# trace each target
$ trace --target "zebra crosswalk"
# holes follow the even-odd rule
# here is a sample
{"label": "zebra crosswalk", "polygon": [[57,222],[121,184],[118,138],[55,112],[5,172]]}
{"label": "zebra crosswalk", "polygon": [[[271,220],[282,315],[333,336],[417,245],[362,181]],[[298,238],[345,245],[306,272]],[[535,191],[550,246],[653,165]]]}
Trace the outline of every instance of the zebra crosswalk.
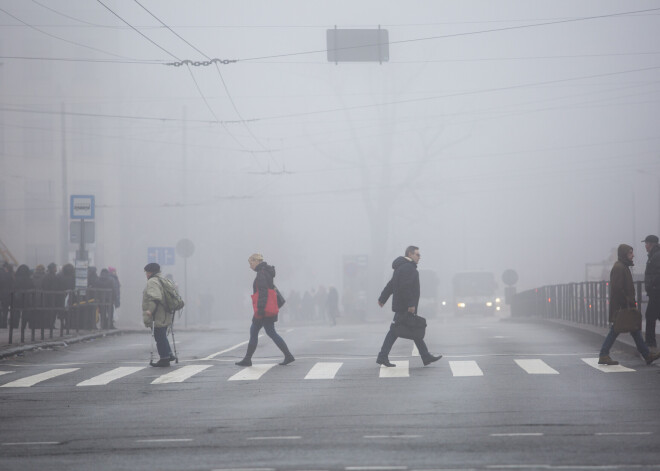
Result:
{"label": "zebra crosswalk", "polygon": [[[151,380],[150,384],[154,385],[184,382],[216,366],[212,364],[188,364],[163,371],[142,366],[134,366],[116,367],[76,383],[75,387],[105,386],[113,382],[129,377],[139,376]],[[35,374],[14,379],[10,377],[19,373],[15,371],[0,370],[0,382],[6,378],[8,382],[0,384],[0,388],[27,388],[37,386],[52,380],[75,373],[79,375],[86,370],[76,367],[74,368],[55,368]],[[342,368],[354,372],[353,366],[347,367],[345,362],[315,362],[310,368],[286,369],[288,375],[294,370],[301,380],[334,380],[341,376]],[[391,360],[397,367],[390,368],[383,366],[379,368],[360,369],[360,375],[367,374],[375,378],[409,378],[417,373],[411,374],[411,360]],[[489,375],[489,364],[480,366],[476,360],[449,360],[448,364],[452,377],[483,377]],[[535,358],[515,359],[509,364],[529,375],[559,375],[561,372],[547,364],[543,359]],[[271,372],[277,363],[261,363],[242,369],[226,378],[226,381],[260,381]],[[577,366],[586,365],[600,372],[609,373],[631,373],[637,370],[620,365],[598,365],[598,358],[580,358],[581,361],[570,365],[571,371]],[[446,369],[438,368],[435,364],[439,374],[445,374]],[[153,379],[153,372],[162,373]],[[299,361],[296,366],[302,366],[305,362]],[[147,375],[137,373],[149,371]],[[497,368],[502,368],[499,362]],[[499,374],[497,371],[490,374]],[[412,371],[420,369],[415,367]]]}

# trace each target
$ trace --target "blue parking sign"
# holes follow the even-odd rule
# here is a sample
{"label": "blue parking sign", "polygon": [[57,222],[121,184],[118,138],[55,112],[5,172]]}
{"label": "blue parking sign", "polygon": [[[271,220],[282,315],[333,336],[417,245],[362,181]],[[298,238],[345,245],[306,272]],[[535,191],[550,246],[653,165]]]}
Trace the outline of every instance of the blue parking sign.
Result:
{"label": "blue parking sign", "polygon": [[148,263],[157,263],[162,266],[163,265],[175,265],[175,247],[149,247],[147,251],[147,259]]}

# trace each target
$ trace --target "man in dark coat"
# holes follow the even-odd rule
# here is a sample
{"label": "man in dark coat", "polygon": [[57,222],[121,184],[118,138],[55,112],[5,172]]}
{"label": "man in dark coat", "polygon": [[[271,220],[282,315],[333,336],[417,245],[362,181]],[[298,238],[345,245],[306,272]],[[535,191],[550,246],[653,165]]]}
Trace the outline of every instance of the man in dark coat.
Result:
{"label": "man in dark coat", "polygon": [[[389,367],[397,366],[389,361],[388,356],[398,336],[395,331],[395,326],[400,323],[408,316],[416,316],[420,295],[419,273],[416,269],[420,259],[419,247],[409,246],[405,252],[405,256],[396,258],[391,265],[394,270],[392,278],[383,290],[377,302],[381,308],[393,294],[392,307],[394,318],[377,358],[377,364]],[[419,338],[414,340],[423,362],[425,366],[440,359],[441,355],[435,356],[430,353],[423,339]]]}
{"label": "man in dark coat", "polygon": [[646,321],[645,342],[648,347],[655,350],[657,346],[655,332],[656,326],[656,322],[660,317],[660,248],[658,235],[649,235],[641,242],[644,242],[648,255],[645,271],[645,287],[648,297],[648,303],[645,315]]}
{"label": "man in dark coat", "polygon": [[0,266],[0,311],[1,315],[0,322],[0,328],[7,328],[7,323],[11,298],[11,293],[13,289],[14,280],[11,271],[11,266],[6,262]]}
{"label": "man in dark coat", "polygon": [[[633,261],[634,255],[632,246],[624,244],[620,244],[617,251],[618,259],[614,264],[610,273],[610,302],[609,321],[611,324],[610,331],[605,339],[600,351],[598,364],[603,365],[617,365],[620,363],[612,359],[609,354],[610,350],[619,334],[614,331],[614,325],[617,315],[621,315],[621,311],[628,308],[634,308],[637,306],[635,294],[635,289],[630,268],[634,265]],[[649,365],[660,357],[660,353],[651,353],[645,343],[641,334],[641,330],[630,332],[634,340],[638,350]]]}

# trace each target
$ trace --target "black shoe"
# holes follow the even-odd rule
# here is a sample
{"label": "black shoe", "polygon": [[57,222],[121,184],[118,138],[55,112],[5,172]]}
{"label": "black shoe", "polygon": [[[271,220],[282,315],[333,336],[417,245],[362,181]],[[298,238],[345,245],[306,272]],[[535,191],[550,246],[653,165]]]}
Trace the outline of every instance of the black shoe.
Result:
{"label": "black shoe", "polygon": [[170,354],[169,359],[170,362],[177,360],[176,356],[174,354]]}
{"label": "black shoe", "polygon": [[252,366],[252,363],[250,359],[248,359],[244,358],[244,359],[240,361],[235,363],[235,365],[249,367],[247,366]]}
{"label": "black shoe", "polygon": [[389,358],[382,358],[378,357],[376,361],[377,364],[382,365],[388,367],[396,367],[396,365],[392,363],[387,359]]}
{"label": "black shoe", "polygon": [[293,362],[296,359],[292,356],[294,355],[288,354],[290,355],[286,355],[283,361],[278,364],[280,365],[287,365]]}
{"label": "black shoe", "polygon": [[660,352],[655,352],[657,353],[649,353],[645,358],[647,366],[648,365],[650,365],[659,358],[660,358]]}
{"label": "black shoe", "polygon": [[423,365],[426,366],[442,358],[442,355],[435,356],[433,355],[429,355],[429,356],[423,359]]}
{"label": "black shoe", "polygon": [[150,366],[155,367],[169,367],[170,365],[170,360],[166,358],[164,359],[163,360],[162,358],[157,361],[159,362],[150,362]]}

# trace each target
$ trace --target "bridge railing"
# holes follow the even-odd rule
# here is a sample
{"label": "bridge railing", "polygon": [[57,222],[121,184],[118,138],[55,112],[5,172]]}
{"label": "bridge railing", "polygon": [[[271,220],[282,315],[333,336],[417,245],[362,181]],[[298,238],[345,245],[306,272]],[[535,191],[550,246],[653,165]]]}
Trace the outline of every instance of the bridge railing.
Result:
{"label": "bridge railing", "polygon": [[[528,317],[533,316],[545,318],[558,319],[584,324],[603,327],[608,325],[609,315],[609,284],[606,280],[596,282],[584,282],[545,286],[538,288],[517,293],[512,299],[511,308],[511,315],[517,317]],[[641,309],[648,302],[644,293],[643,282],[638,280],[635,284],[638,307]]]}

